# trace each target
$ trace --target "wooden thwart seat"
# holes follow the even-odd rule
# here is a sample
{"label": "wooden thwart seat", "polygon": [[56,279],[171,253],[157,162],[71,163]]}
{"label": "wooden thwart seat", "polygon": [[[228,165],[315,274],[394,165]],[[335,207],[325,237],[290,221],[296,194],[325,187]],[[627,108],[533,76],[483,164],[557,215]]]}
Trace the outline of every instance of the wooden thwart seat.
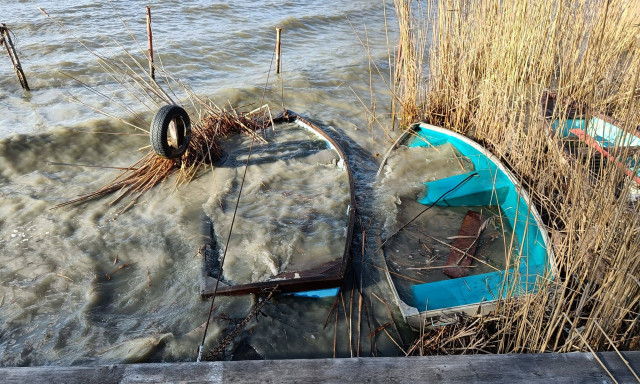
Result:
{"label": "wooden thwart seat", "polygon": [[469,267],[473,261],[472,257],[475,256],[478,241],[479,233],[482,223],[482,218],[480,213],[475,211],[469,210],[466,215],[456,238],[451,248],[448,259],[442,272],[453,278],[465,277],[469,275]]}

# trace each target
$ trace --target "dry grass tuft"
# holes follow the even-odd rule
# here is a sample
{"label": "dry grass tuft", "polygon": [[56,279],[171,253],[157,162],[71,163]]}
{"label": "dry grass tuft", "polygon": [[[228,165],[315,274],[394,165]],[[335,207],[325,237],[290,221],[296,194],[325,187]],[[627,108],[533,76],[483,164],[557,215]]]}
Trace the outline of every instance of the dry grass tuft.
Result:
{"label": "dry grass tuft", "polygon": [[228,136],[243,132],[251,135],[260,140],[259,132],[271,125],[270,112],[266,108],[247,113],[241,113],[233,109],[222,109],[218,107],[202,104],[205,108],[205,116],[192,126],[192,136],[187,150],[181,158],[175,159],[169,159],[161,157],[151,150],[137,162],[122,172],[110,182],[96,191],[58,205],[55,208],[81,203],[113,193],[118,191],[118,196],[108,204],[113,205],[125,198],[130,198],[130,202],[121,212],[125,211],[134,204],[144,193],[173,175],[177,174],[175,182],[176,187],[193,179],[202,166],[213,163],[221,158],[222,152],[217,140]]}

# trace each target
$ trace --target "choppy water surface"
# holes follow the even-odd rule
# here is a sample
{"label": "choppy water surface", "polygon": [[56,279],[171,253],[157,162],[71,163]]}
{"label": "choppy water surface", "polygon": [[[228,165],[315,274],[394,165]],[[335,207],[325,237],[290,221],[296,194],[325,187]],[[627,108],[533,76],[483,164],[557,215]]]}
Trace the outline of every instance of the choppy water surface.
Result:
{"label": "choppy water surface", "polygon": [[[266,134],[271,143],[257,147],[252,154],[247,172],[250,176],[243,185],[243,191],[224,263],[222,278],[228,283],[241,284],[270,280],[285,272],[309,270],[342,258],[346,242],[350,193],[346,169],[340,164],[340,157],[336,151],[328,147],[328,143],[296,124],[279,124],[276,130],[269,129]],[[213,176],[216,182],[209,199],[202,207],[213,225],[213,233],[221,256],[228,236],[242,179],[251,139],[246,136],[238,136],[236,140],[230,140],[226,144],[227,159],[215,169]]]}
{"label": "choppy water surface", "polygon": [[[127,107],[149,121],[157,105],[139,103],[100,67],[99,61],[78,40],[105,58],[123,56],[122,46],[146,65],[140,49],[123,26],[122,19],[142,46],[146,48],[145,1],[118,1],[108,2],[51,0],[39,3],[62,27],[45,17],[31,1],[1,1],[1,18],[12,30],[32,93],[22,91],[6,56],[0,56],[0,366],[94,364],[127,361],[194,361],[210,303],[198,295],[201,259],[197,252],[202,243],[202,224],[206,215],[219,216],[215,203],[220,188],[232,194],[236,185],[227,183],[242,171],[242,166],[221,169],[215,180],[209,170],[188,185],[175,190],[171,180],[147,193],[133,208],[118,216],[123,204],[109,205],[113,198],[107,197],[76,206],[53,210],[54,205],[92,191],[113,179],[119,172],[111,169],[53,165],[47,162],[127,167],[143,156],[138,149],[148,145],[148,137],[131,135],[134,131],[122,123],[66,98],[70,95],[120,118],[131,119],[131,113],[109,99],[125,100]],[[196,94],[223,105],[228,101],[235,106],[268,103],[274,111],[284,106],[310,117],[343,145],[355,174],[359,206],[356,233],[368,228],[372,239],[381,220],[373,209],[376,157],[389,144],[381,127],[369,128],[361,100],[369,108],[369,60],[353,31],[368,36],[372,57],[384,73],[389,70],[382,1],[325,2],[269,1],[191,1],[152,3],[154,43],[158,57],[166,71],[190,86]],[[325,327],[333,301],[276,297],[227,349],[226,358],[273,358],[328,357],[335,355],[397,355],[398,349],[384,334],[367,335],[389,321],[387,308],[369,293],[359,307],[357,295],[345,294]],[[209,349],[249,313],[255,297],[217,298],[215,315],[206,340]],[[295,172],[309,173],[308,164],[280,160],[263,169],[253,165],[247,175],[248,195],[259,194],[261,175],[294,179]],[[394,308],[383,281],[373,269],[356,280]],[[273,53],[276,26],[283,26],[282,75],[267,78]],[[323,209],[344,208],[328,191],[341,182],[329,178],[323,186],[317,185]],[[382,80],[373,76],[377,111],[384,111],[388,100]],[[298,216],[298,199],[276,199],[274,206]],[[265,238],[277,229],[266,222],[261,225]],[[356,260],[362,255],[359,235],[353,247]],[[177,91],[180,102],[194,113],[185,94]],[[394,22],[390,20],[390,44],[395,47]],[[377,254],[365,250],[365,263],[373,262]],[[389,326],[389,334],[402,344],[402,336]],[[327,251],[344,246],[338,242],[327,245]],[[362,333],[360,353],[355,340]],[[318,234],[329,234],[318,223]],[[248,253],[255,244],[246,239]]]}

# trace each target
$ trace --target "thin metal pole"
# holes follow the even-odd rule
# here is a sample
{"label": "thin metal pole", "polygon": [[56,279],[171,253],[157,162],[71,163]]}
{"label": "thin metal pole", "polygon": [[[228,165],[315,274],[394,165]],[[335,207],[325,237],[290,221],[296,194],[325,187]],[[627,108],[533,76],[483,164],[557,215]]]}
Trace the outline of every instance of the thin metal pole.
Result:
{"label": "thin metal pole", "polygon": [[153,40],[151,24],[151,13],[150,6],[146,6],[147,26],[148,42],[149,64],[149,70],[151,78],[155,81],[154,53],[153,55]]}
{"label": "thin metal pole", "polygon": [[281,36],[282,28],[280,27],[276,27],[277,34],[276,39],[276,74],[279,74],[280,72],[281,50]]}

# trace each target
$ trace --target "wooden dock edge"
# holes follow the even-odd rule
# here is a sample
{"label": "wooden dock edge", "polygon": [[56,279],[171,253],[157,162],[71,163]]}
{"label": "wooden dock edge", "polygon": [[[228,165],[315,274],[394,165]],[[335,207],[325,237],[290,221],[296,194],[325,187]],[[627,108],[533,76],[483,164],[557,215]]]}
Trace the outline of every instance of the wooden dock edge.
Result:
{"label": "wooden dock edge", "polygon": [[[565,382],[610,383],[614,382],[591,353],[529,354],[450,356],[362,358],[342,359],[235,361],[190,363],[169,363],[96,366],[76,366],[14,367],[0,368],[0,383],[11,383],[124,383],[177,382],[186,383],[261,383],[265,382],[280,383],[333,383],[356,382],[410,383],[423,382],[456,383],[508,383],[517,382],[538,383]],[[613,351],[596,354],[619,383],[636,382],[634,375],[621,358]],[[631,368],[640,373],[640,350],[622,353]]]}

